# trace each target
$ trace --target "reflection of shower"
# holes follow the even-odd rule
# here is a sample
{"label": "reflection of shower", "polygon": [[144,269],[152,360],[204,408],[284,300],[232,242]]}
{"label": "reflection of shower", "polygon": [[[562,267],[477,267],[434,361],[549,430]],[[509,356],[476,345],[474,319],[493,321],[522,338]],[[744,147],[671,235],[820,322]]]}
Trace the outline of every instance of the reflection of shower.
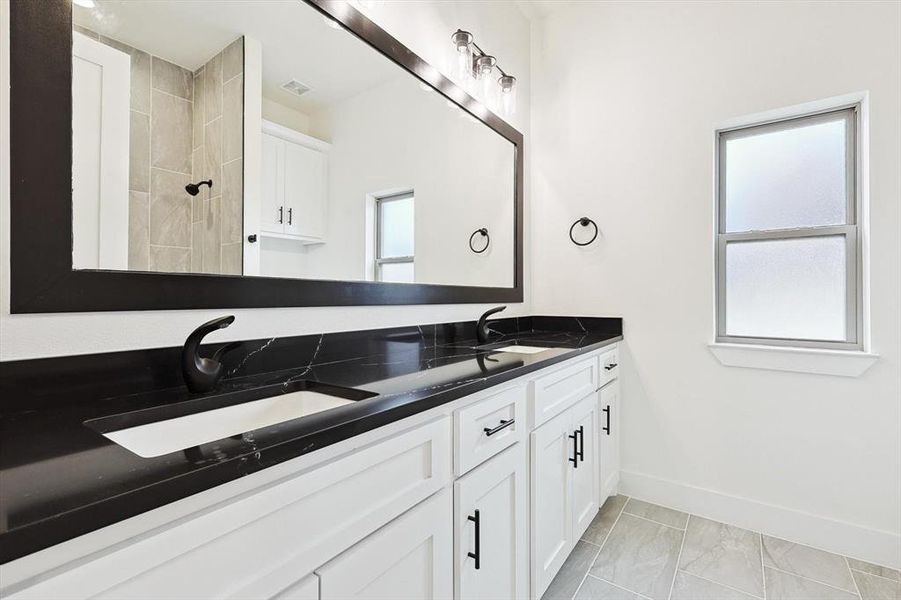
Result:
{"label": "reflection of shower", "polygon": [[197,183],[190,183],[185,186],[185,190],[192,196],[195,196],[199,193],[201,185],[206,185],[212,188],[213,182],[210,178],[209,180],[201,181]]}

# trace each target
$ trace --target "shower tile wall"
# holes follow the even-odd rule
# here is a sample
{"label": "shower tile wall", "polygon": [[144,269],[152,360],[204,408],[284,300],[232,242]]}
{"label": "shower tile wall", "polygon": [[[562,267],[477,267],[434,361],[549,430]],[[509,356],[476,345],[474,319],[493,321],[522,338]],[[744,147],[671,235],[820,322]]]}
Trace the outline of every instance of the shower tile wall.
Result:
{"label": "shower tile wall", "polygon": [[238,38],[193,74],[195,105],[193,128],[193,160],[195,181],[212,179],[214,183],[212,189],[203,188],[200,195],[194,197],[192,214],[193,248],[190,270],[210,273],[241,274],[243,259],[243,81],[244,49],[243,38]]}
{"label": "shower tile wall", "polygon": [[[243,258],[243,38],[237,39],[195,72],[82,27],[74,26],[77,31],[129,55],[131,59],[129,185],[129,270],[241,274]],[[186,183],[213,179],[213,189],[205,187],[193,198],[184,191]]]}

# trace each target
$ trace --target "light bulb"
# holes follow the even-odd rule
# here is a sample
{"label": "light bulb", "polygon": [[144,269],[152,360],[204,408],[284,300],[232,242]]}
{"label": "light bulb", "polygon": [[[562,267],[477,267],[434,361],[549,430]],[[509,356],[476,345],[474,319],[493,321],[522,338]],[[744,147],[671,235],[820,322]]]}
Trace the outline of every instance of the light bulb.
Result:
{"label": "light bulb", "polygon": [[505,74],[497,80],[500,88],[501,101],[503,113],[508,116],[512,116],[515,112],[516,104],[516,78]]}
{"label": "light bulb", "polygon": [[81,7],[90,9],[95,7],[95,3],[94,0],[73,0],[74,4],[75,4]]}
{"label": "light bulb", "polygon": [[452,40],[454,44],[456,52],[456,63],[454,66],[455,74],[459,80],[464,81],[464,78],[472,75],[472,45],[473,37],[469,32],[458,30],[452,35]]}

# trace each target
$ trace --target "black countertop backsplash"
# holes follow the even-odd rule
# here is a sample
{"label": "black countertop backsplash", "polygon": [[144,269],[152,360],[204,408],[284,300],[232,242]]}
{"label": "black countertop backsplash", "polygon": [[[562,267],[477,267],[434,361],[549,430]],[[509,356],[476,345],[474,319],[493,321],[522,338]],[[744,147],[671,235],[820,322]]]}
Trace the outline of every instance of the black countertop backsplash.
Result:
{"label": "black countertop backsplash", "polygon": [[[521,355],[475,348],[475,321],[245,341],[225,356],[226,376],[212,393],[191,395],[182,382],[179,347],[20,361],[0,362],[0,564],[11,560],[456,399],[621,339],[622,319],[534,316],[492,320],[492,342],[513,342],[556,348],[539,354]],[[87,420],[234,392],[254,390],[303,380],[363,389],[378,395],[352,404],[198,447],[193,453],[177,452],[153,458],[141,458],[83,424]],[[224,344],[206,344],[201,351],[207,356]]]}

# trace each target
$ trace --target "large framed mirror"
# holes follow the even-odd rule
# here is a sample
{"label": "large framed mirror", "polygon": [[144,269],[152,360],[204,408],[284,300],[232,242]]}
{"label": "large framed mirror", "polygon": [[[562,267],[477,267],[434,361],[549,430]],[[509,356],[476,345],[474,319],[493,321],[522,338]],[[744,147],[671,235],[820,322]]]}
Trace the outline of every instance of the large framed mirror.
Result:
{"label": "large framed mirror", "polygon": [[90,2],[47,0],[11,4],[11,310],[15,313],[249,307],[488,302],[522,301],[523,191],[523,135],[347,3],[324,0],[94,0]]}

